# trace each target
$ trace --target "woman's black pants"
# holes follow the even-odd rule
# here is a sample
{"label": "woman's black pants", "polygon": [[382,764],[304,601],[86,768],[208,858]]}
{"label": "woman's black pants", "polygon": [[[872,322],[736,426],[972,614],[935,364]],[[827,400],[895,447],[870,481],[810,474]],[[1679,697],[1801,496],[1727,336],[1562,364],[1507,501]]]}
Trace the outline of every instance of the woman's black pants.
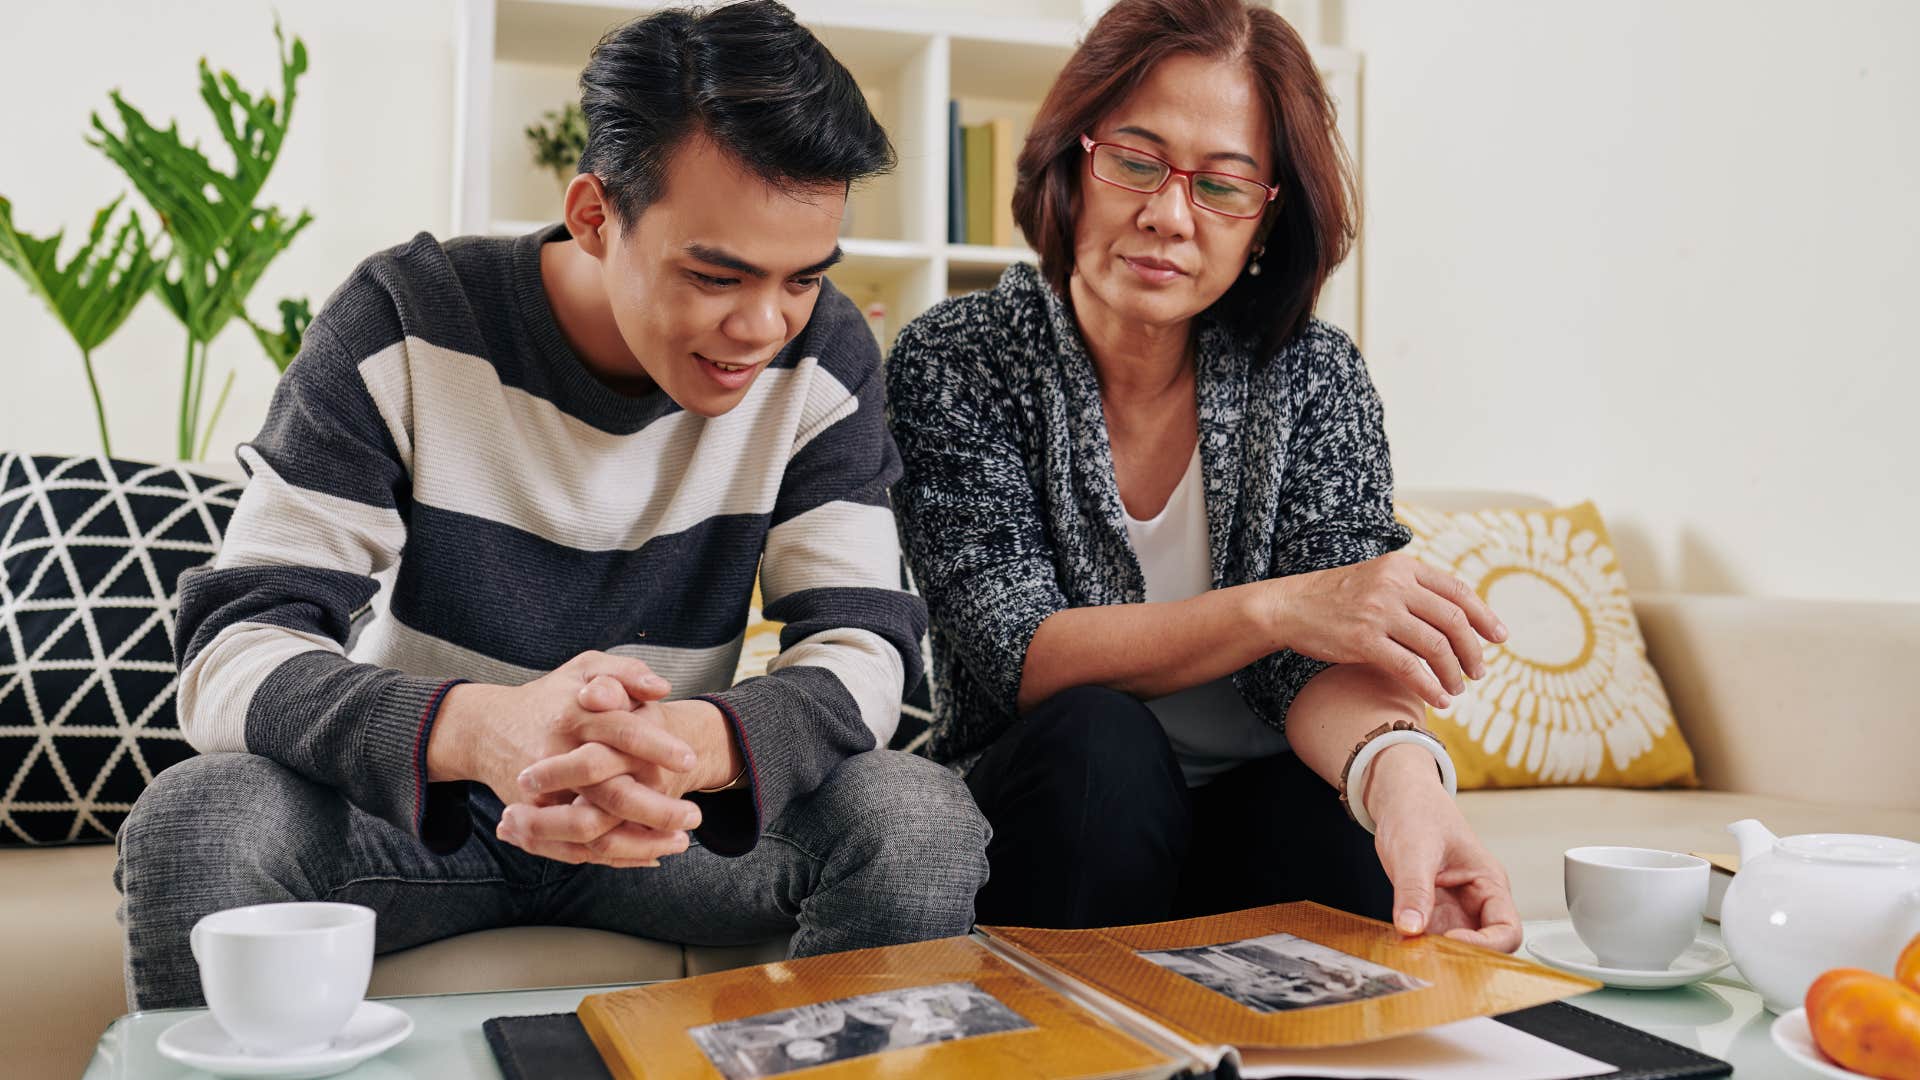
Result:
{"label": "woman's black pants", "polygon": [[1306,899],[1383,920],[1391,918],[1392,891],[1367,832],[1346,816],[1332,787],[1289,752],[1245,763],[1190,791],[1156,715],[1136,698],[1103,687],[1067,689],[1043,703],[994,742],[968,774],[967,783],[994,832],[988,851],[991,876],[976,898],[976,919],[980,924],[1076,928],[1152,922]]}

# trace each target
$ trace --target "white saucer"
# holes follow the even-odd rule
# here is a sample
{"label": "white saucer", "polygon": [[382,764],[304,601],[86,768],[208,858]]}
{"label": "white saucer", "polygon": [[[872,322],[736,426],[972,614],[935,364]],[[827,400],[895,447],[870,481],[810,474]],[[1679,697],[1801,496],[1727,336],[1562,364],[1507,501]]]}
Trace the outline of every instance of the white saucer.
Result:
{"label": "white saucer", "polygon": [[193,1068],[226,1077],[253,1077],[299,1080],[329,1076],[347,1070],[403,1041],[413,1030],[413,1021],[403,1010],[367,1000],[358,1007],[343,1030],[324,1051],[292,1056],[263,1056],[244,1052],[207,1012],[173,1025],[159,1036],[157,1048],[162,1055]]}
{"label": "white saucer", "polygon": [[1772,1041],[1789,1057],[1805,1067],[1822,1075],[1847,1080],[1858,1080],[1865,1075],[1844,1068],[1834,1063],[1819,1049],[1812,1036],[1804,1008],[1797,1008],[1777,1016],[1770,1029]]}
{"label": "white saucer", "polygon": [[1527,943],[1528,952],[1548,966],[1602,982],[1608,986],[1633,989],[1662,989],[1682,986],[1711,976],[1731,965],[1731,959],[1725,949],[1703,937],[1696,938],[1665,971],[1620,969],[1600,965],[1593,952],[1582,943],[1571,925],[1537,933]]}

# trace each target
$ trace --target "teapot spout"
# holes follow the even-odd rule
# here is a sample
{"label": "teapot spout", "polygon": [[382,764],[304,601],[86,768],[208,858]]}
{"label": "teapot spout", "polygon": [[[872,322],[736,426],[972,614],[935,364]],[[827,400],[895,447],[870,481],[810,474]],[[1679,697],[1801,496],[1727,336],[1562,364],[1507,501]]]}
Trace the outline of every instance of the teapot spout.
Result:
{"label": "teapot spout", "polygon": [[1744,819],[1728,825],[1726,830],[1734,836],[1739,845],[1741,859],[1743,866],[1771,850],[1778,838],[1756,819]]}

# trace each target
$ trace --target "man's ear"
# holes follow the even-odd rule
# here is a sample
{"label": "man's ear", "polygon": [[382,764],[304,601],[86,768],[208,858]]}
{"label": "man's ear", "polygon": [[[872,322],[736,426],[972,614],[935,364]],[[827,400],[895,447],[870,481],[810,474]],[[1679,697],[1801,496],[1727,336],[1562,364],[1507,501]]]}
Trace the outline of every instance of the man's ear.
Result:
{"label": "man's ear", "polygon": [[611,206],[601,180],[591,172],[577,174],[568,184],[563,200],[563,220],[573,239],[584,252],[597,260],[605,257],[610,239],[609,230],[616,227]]}

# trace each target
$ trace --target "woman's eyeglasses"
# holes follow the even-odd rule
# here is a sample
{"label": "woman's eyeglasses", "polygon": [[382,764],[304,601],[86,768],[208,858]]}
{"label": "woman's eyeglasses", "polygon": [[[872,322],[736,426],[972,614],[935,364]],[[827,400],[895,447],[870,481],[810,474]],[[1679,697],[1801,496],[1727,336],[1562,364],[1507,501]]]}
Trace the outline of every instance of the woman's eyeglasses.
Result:
{"label": "woman's eyeglasses", "polygon": [[1123,145],[1096,141],[1083,133],[1081,144],[1090,157],[1093,177],[1114,186],[1141,194],[1157,194],[1174,176],[1185,179],[1190,202],[1195,206],[1227,217],[1246,219],[1259,217],[1279,193],[1279,187],[1229,173],[1203,170],[1184,170],[1151,153]]}

